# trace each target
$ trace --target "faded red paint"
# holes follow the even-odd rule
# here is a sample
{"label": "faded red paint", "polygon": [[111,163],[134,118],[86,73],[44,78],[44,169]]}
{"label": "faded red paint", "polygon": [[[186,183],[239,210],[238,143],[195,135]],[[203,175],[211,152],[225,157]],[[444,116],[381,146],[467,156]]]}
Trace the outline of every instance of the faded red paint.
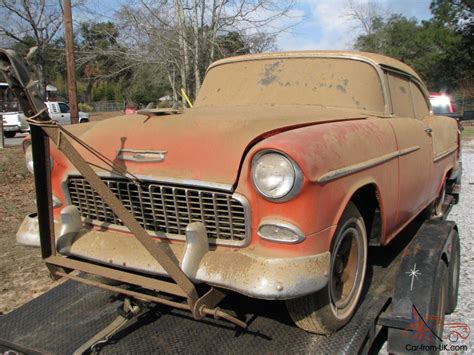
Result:
{"label": "faded red paint", "polygon": [[[251,207],[251,242],[244,248],[253,248],[264,253],[275,253],[299,256],[322,253],[329,250],[332,237],[339,219],[352,196],[359,188],[371,184],[375,186],[381,211],[382,223],[381,245],[386,244],[423,209],[437,197],[446,176],[456,165],[456,154],[450,154],[434,163],[433,159],[452,148],[458,149],[456,121],[448,118],[427,116],[422,119],[396,117],[386,113],[369,112],[365,110],[279,104],[235,107],[208,107],[191,109],[180,115],[152,116],[137,115],[115,118],[101,122],[72,126],[67,129],[122,167],[135,174],[158,180],[163,177],[233,185],[235,191],[247,198]],[[283,203],[277,203],[266,200],[256,191],[251,179],[251,162],[255,154],[266,149],[281,151],[291,157],[301,168],[304,178],[302,190],[296,197]],[[307,237],[304,241],[293,245],[281,244],[263,240],[258,237],[256,231],[261,219],[271,217],[285,220],[299,227]],[[167,150],[165,161],[157,163],[125,162],[117,159],[117,149]],[[317,180],[326,173],[412,148],[414,150],[357,172],[323,183]],[[63,181],[75,169],[53,148],[52,155],[55,162],[52,177],[53,192],[65,204],[62,188]],[[90,163],[103,165],[100,161],[76,145]],[[432,138],[425,131],[425,127],[432,128]],[[61,208],[56,208],[55,214],[56,219]],[[217,250],[231,247],[217,246]]]}

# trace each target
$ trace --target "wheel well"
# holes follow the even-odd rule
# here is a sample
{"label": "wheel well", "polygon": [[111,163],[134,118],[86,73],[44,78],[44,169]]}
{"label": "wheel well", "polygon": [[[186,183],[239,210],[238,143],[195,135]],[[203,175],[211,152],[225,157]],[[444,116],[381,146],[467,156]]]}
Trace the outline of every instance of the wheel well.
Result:
{"label": "wheel well", "polygon": [[381,210],[378,198],[378,192],[375,184],[369,184],[358,189],[351,198],[351,200],[356,206],[363,217],[367,233],[369,245],[374,246],[379,246],[382,232]]}

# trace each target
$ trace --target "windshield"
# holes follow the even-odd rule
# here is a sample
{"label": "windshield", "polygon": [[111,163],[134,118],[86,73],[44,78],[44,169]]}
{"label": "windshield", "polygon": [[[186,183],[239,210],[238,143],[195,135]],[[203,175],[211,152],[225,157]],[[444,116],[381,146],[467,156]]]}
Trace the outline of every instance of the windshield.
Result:
{"label": "windshield", "polygon": [[196,101],[195,107],[258,105],[265,104],[274,105],[317,105],[350,108],[380,112],[384,112],[384,100],[381,82],[377,72],[370,64],[352,59],[311,57],[307,58],[259,59],[244,61],[239,61],[218,65],[210,69],[205,79]]}

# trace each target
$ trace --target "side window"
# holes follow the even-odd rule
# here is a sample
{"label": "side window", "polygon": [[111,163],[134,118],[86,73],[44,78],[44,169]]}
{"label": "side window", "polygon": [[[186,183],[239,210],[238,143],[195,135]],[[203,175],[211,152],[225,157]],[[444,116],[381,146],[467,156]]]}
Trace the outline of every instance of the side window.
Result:
{"label": "side window", "polygon": [[418,85],[413,82],[410,82],[411,91],[413,96],[415,111],[416,116],[419,120],[428,115],[429,115],[429,107],[427,103],[426,99]]}
{"label": "side window", "polygon": [[411,96],[409,79],[389,72],[387,76],[388,78],[389,86],[391,97],[394,114],[398,116],[405,117],[415,117],[414,109]]}
{"label": "side window", "polygon": [[59,105],[61,113],[69,113],[70,111],[68,105],[64,103],[59,103]]}

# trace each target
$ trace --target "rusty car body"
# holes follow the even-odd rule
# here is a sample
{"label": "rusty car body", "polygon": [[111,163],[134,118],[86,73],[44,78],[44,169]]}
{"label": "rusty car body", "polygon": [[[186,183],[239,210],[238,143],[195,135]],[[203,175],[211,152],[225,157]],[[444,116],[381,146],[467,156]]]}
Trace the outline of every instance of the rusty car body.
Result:
{"label": "rusty car body", "polygon": [[[193,108],[178,114],[139,114],[67,127],[69,142],[146,232],[148,237],[166,251],[190,280],[261,299],[286,300],[290,314],[297,325],[311,332],[330,333],[345,325],[357,307],[365,277],[368,245],[386,247],[408,223],[422,212],[428,217],[439,217],[446,194],[458,195],[460,173],[458,124],[450,118],[432,115],[427,90],[419,76],[407,65],[382,55],[359,52],[302,51],[251,55],[223,59],[210,66]],[[166,277],[170,274],[131,234],[129,229],[69,159],[52,143],[51,191],[54,203],[53,210],[56,251],[69,259],[152,277]],[[105,167],[103,156],[114,163]]]}

